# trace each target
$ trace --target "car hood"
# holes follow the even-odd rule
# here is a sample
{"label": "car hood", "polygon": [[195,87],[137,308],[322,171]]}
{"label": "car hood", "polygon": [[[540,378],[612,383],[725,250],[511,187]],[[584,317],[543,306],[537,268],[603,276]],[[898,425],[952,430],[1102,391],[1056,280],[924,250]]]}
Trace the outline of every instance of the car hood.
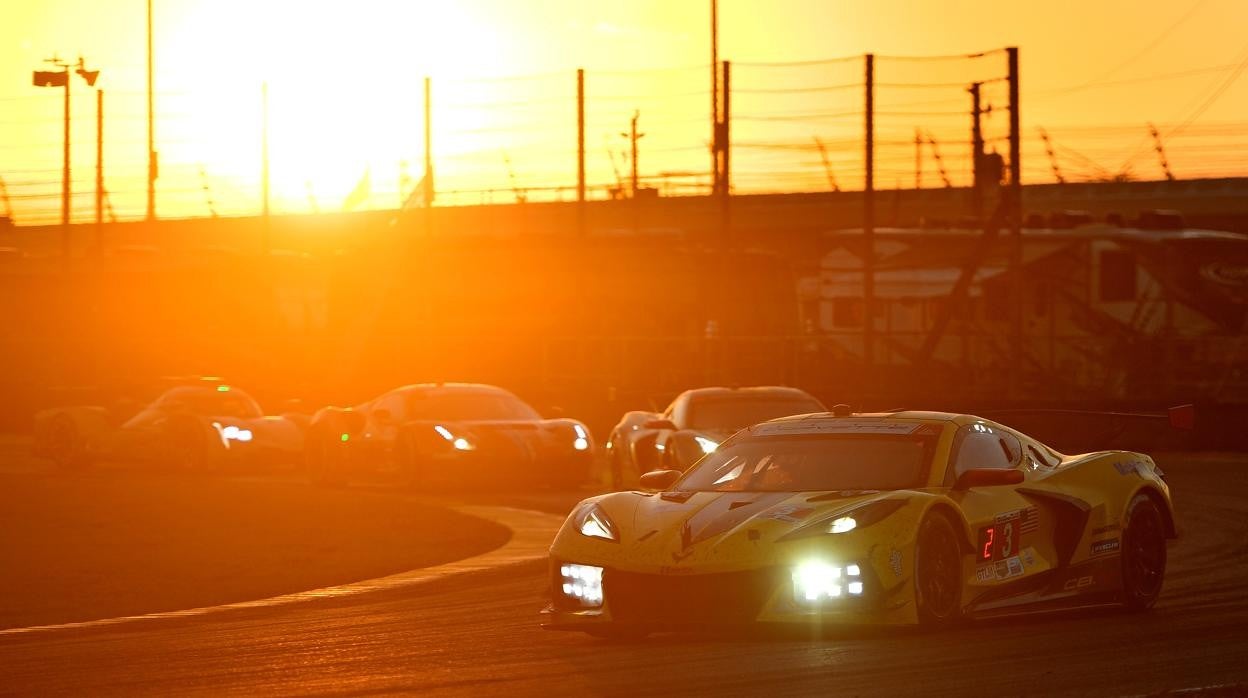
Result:
{"label": "car hood", "polygon": [[[818,547],[861,544],[870,534],[870,529],[832,535],[821,532],[811,536],[801,536],[802,529],[827,530],[825,526],[833,519],[885,499],[908,499],[912,492],[773,492],[618,493],[587,501],[582,507],[597,504],[616,525],[621,538],[617,545],[594,545],[595,554],[612,558],[603,562],[618,567],[641,571],[693,566],[699,571],[724,570],[787,562],[793,555]],[[578,508],[556,542],[556,555],[561,543],[577,548],[584,537],[575,530]]]}

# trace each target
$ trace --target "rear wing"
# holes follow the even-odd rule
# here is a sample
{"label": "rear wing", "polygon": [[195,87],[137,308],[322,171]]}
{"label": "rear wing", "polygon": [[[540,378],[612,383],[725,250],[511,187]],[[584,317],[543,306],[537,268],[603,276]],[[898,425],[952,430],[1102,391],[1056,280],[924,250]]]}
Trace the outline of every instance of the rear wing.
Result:
{"label": "rear wing", "polygon": [[1139,412],[1030,408],[991,410],[976,412],[982,416],[1019,430],[1063,452],[1074,453],[1107,450],[1132,450],[1136,451],[1181,450],[1199,447],[1197,437],[1197,411],[1194,405],[1186,404],[1169,408],[1163,412]]}

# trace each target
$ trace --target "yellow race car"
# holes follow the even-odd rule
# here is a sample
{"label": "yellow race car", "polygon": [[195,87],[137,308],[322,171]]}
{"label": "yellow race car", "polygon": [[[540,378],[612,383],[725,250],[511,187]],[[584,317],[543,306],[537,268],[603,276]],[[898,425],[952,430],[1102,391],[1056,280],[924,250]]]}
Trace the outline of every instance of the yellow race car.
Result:
{"label": "yellow race car", "polygon": [[655,471],[643,475],[642,485],[653,491],[617,492],[587,499],[573,509],[550,549],[550,605],[541,613],[544,628],[625,637],[718,624],[947,624],[960,619],[1060,607],[1113,603],[1135,610],[1151,607],[1161,591],[1169,540],[1177,536],[1170,494],[1162,473],[1148,455],[1116,450],[1067,457],[1013,429],[970,415],[914,411],[856,414],[839,405],[833,412],[780,418],[744,429],[686,471]]}

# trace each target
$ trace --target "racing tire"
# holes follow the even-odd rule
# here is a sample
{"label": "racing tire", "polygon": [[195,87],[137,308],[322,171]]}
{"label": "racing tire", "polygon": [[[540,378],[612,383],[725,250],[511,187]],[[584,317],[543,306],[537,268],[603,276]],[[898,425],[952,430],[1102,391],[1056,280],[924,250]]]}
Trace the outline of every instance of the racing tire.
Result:
{"label": "racing tire", "polygon": [[1166,530],[1163,516],[1156,503],[1150,496],[1141,493],[1136,495],[1128,505],[1124,519],[1126,525],[1123,534],[1121,559],[1122,571],[1123,603],[1129,611],[1143,611],[1153,606],[1161,591],[1167,561]]}
{"label": "racing tire", "polygon": [[179,420],[172,423],[167,434],[167,456],[176,469],[197,474],[205,474],[215,472],[220,467],[221,455],[209,439],[205,429],[200,423],[189,420]]}
{"label": "racing tire", "polygon": [[344,455],[341,446],[326,433],[322,432],[309,436],[305,454],[305,469],[309,483],[316,486],[330,487],[345,484],[345,469],[342,462]]}
{"label": "racing tire", "polygon": [[952,625],[962,618],[961,598],[962,586],[962,555],[957,531],[948,517],[940,514],[930,514],[923,519],[918,532],[915,555],[915,593],[917,614],[920,624],[935,626]]}
{"label": "racing tire", "polygon": [[69,416],[62,414],[54,417],[49,424],[47,435],[47,451],[50,457],[59,468],[66,470],[86,465],[88,461],[85,440],[82,434],[74,422]]}

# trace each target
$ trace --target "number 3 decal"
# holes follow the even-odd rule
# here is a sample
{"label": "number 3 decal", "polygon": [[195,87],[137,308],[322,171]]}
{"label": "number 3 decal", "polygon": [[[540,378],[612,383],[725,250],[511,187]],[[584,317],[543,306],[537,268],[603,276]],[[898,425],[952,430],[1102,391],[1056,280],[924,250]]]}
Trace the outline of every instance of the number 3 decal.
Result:
{"label": "number 3 decal", "polygon": [[1002,532],[1004,539],[1001,546],[1001,558],[1007,558],[1013,554],[1014,540],[1014,522],[1009,522],[1004,524]]}

